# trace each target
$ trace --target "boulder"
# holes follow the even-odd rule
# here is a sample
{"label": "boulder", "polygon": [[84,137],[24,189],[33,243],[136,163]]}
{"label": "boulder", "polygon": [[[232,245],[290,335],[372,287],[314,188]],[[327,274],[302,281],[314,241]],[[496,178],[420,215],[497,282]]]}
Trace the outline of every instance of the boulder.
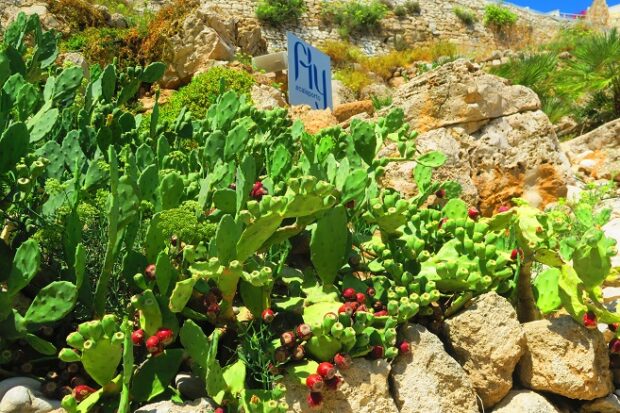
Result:
{"label": "boulder", "polygon": [[332,79],[331,83],[332,93],[332,98],[333,108],[343,104],[352,102],[356,100],[355,94],[346,86],[339,80]]}
{"label": "boulder", "polygon": [[185,398],[190,399],[198,399],[207,396],[205,382],[200,378],[192,374],[188,373],[178,373],[175,378],[174,382],[177,389]]}
{"label": "boulder", "polygon": [[608,349],[601,332],[595,329],[590,330],[575,322],[570,316],[565,315],[549,320],[540,320],[522,324],[526,339],[526,350],[518,366],[517,370],[520,381],[524,386],[533,390],[546,391],[573,399],[590,400],[606,396],[613,391],[612,375],[609,367],[610,363]]}
{"label": "boulder", "polygon": [[323,110],[313,110],[307,105],[302,105],[298,106],[294,106],[289,109],[290,116],[292,120],[301,120],[304,125],[306,131],[311,134],[314,134],[325,128],[332,127],[338,125],[338,121],[329,109]]}
{"label": "boulder", "polygon": [[129,24],[127,20],[123,14],[119,13],[114,13],[110,15],[109,23],[110,27],[121,29],[129,28]]}
{"label": "boulder", "polygon": [[382,83],[373,83],[373,84],[363,87],[360,92],[360,99],[367,99],[376,98],[382,100],[387,100],[392,99],[392,90],[386,85]]}
{"label": "boulder", "polygon": [[[355,360],[349,369],[340,371],[345,381],[337,391],[324,391],[323,412],[349,413],[398,413],[399,411],[390,395],[388,383],[388,377],[390,370],[390,364],[384,360],[369,360],[360,358]],[[306,399],[309,389],[294,376],[285,375],[283,382],[286,387],[285,399],[289,406],[289,412],[302,413],[314,411],[307,406]]]}
{"label": "boulder", "polygon": [[[433,176],[434,180],[454,180],[460,183],[463,189],[462,196],[465,201],[472,205],[477,205],[479,201],[478,191],[472,179],[472,167],[468,160],[468,149],[473,143],[473,139],[460,128],[440,128],[419,135],[416,139],[416,144],[421,153],[437,150],[443,152],[447,157],[446,163],[435,171]],[[382,180],[383,186],[393,188],[397,190],[407,197],[414,196],[417,192],[417,188],[413,179],[413,173],[416,163],[412,161],[405,162],[391,162],[386,168],[386,172]],[[389,145],[380,152],[380,156],[398,156],[396,145]]]}
{"label": "boulder", "polygon": [[371,116],[374,114],[374,108],[373,104],[371,100],[364,100],[362,101],[358,101],[347,103],[336,106],[333,113],[336,118],[339,122],[343,122],[358,114],[365,113]]}
{"label": "boulder", "polygon": [[202,4],[186,17],[178,31],[166,39],[167,43],[164,48],[163,59],[168,66],[161,83],[167,88],[174,88],[191,80],[193,75],[204,71],[213,65],[213,61],[221,61],[232,60],[235,55],[234,41],[235,37],[235,18],[212,4]]}
{"label": "boulder", "polygon": [[41,393],[27,386],[21,385],[11,387],[8,391],[7,390],[0,401],[0,413],[47,413],[60,407],[60,401],[56,400],[51,400],[43,397]]}
{"label": "boulder", "polygon": [[620,119],[616,119],[590,132],[569,141],[562,143],[561,147],[566,153],[574,168],[594,179],[609,179],[615,175],[615,180],[620,181]]}
{"label": "boulder", "polygon": [[243,53],[254,56],[266,54],[267,50],[267,40],[262,36],[261,27],[255,19],[240,18],[237,24],[236,37],[236,44]]}
{"label": "boulder", "polygon": [[416,324],[407,324],[401,330],[402,339],[410,343],[411,352],[399,356],[394,360],[390,377],[392,385],[392,394],[401,413],[478,413],[476,394],[466,373],[456,360],[449,356],[445,350],[441,341],[424,327]]}
{"label": "boulder", "polygon": [[616,394],[611,394],[606,397],[600,398],[586,403],[581,406],[579,413],[620,413],[620,401]]}
{"label": "boulder", "polygon": [[540,109],[540,100],[532,90],[520,85],[510,85],[508,80],[486,73],[477,65],[463,59],[459,59],[412,79],[397,90],[393,100],[394,105],[403,108],[406,119],[415,131],[423,132],[446,126],[462,125],[469,133],[475,132],[486,122],[493,119],[522,112]]}
{"label": "boulder", "polygon": [[526,390],[512,390],[492,411],[492,413],[560,413],[560,411],[545,398],[541,395],[532,391]]}
{"label": "boulder", "polygon": [[60,55],[59,58],[63,64],[70,64],[75,65],[81,67],[85,78],[90,80],[90,66],[88,62],[82,53],[76,52],[68,52]]}
{"label": "boulder", "polygon": [[0,400],[2,400],[5,394],[12,388],[18,386],[26,387],[34,391],[39,391],[41,387],[41,383],[37,380],[29,377],[13,377],[0,381]]}
{"label": "boulder", "polygon": [[205,398],[201,398],[193,401],[182,404],[175,403],[169,400],[148,404],[134,411],[134,413],[211,413],[218,407],[211,399]]}
{"label": "boulder", "polygon": [[42,26],[46,29],[54,29],[63,31],[65,28],[60,20],[50,12],[47,4],[43,1],[29,1],[25,1],[9,2],[7,1],[2,4],[0,8],[0,19],[1,27],[6,27],[9,23],[15,19],[20,12],[23,12],[28,15],[35,14],[39,16]]}
{"label": "boulder", "polygon": [[252,86],[250,94],[252,101],[257,109],[266,110],[270,110],[272,109],[286,107],[287,105],[284,95],[281,91],[271,86],[262,84],[256,84]]}
{"label": "boulder", "polygon": [[541,110],[505,116],[491,121],[472,135],[476,143],[469,153],[469,160],[473,170],[473,176],[480,198],[479,207],[483,214],[490,216],[498,206],[509,203],[512,198],[521,197],[528,201],[531,205],[542,208],[558,199],[567,195],[567,185],[573,180],[569,162],[560,149],[559,143],[549,119]]}
{"label": "boulder", "polygon": [[455,316],[445,321],[444,326],[444,333],[455,358],[464,368],[485,409],[492,407],[505,397],[512,388],[512,374],[525,349],[525,339],[518,320],[516,312],[510,302],[496,293],[492,292],[477,297],[466,309]]}

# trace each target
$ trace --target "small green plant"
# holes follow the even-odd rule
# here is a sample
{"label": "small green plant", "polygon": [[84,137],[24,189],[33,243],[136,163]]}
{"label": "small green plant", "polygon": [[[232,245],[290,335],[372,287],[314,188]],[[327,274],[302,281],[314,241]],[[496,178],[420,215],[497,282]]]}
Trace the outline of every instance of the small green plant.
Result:
{"label": "small green plant", "polygon": [[414,1],[408,0],[403,4],[409,15],[418,15],[421,13],[421,9],[420,5],[418,1]]}
{"label": "small green plant", "polygon": [[404,5],[398,5],[394,7],[393,11],[396,16],[400,18],[405,17],[408,13],[408,12]]}
{"label": "small green plant", "polygon": [[393,100],[391,96],[388,95],[383,97],[379,96],[372,95],[371,98],[372,103],[375,110],[378,110],[391,105]]}
{"label": "small green plant", "polygon": [[464,24],[469,25],[473,25],[478,20],[476,15],[474,11],[468,8],[464,7],[456,6],[453,10],[454,13]]}
{"label": "small green plant", "polygon": [[298,20],[307,9],[307,7],[304,0],[261,0],[256,9],[256,15],[258,19],[269,24],[276,26],[280,25],[286,22],[294,21]]}
{"label": "small green plant", "polygon": [[342,37],[346,37],[354,33],[358,33],[364,31],[373,30],[378,28],[382,19],[387,15],[388,7],[378,0],[371,0],[367,2],[347,1],[323,2],[321,10],[323,20],[329,24],[336,24],[339,28],[339,32]]}
{"label": "small green plant", "polygon": [[518,19],[518,15],[512,11],[508,8],[499,4],[488,4],[485,9],[484,19],[483,19],[485,26],[493,27],[497,29],[501,29],[505,27],[510,26],[516,23]]}

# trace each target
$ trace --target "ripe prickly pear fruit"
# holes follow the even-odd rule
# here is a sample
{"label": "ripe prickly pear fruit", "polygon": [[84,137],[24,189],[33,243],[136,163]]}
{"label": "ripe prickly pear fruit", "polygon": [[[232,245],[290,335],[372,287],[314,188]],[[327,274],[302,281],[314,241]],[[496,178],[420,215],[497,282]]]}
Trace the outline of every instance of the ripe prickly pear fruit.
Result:
{"label": "ripe prickly pear fruit", "polygon": [[157,354],[161,352],[160,341],[156,334],[153,336],[149,337],[146,341],[146,347],[148,352],[152,354]]}
{"label": "ripe prickly pear fruit", "polygon": [[443,198],[446,196],[446,192],[445,189],[442,188],[435,192],[435,196],[438,198],[442,199]]}
{"label": "ripe prickly pear fruit", "polygon": [[378,345],[374,346],[373,346],[371,350],[371,354],[372,358],[377,359],[383,358],[384,354],[384,349],[382,346]]}
{"label": "ripe prickly pear fruit", "polygon": [[334,377],[336,373],[336,369],[333,364],[332,364],[328,362],[324,362],[320,363],[317,369],[317,373],[325,379],[330,379]]}
{"label": "ripe prickly pear fruit", "polygon": [[356,299],[356,291],[352,288],[347,288],[343,291],[342,295],[343,299],[344,299],[347,301],[355,301]]}
{"label": "ripe prickly pear fruit", "polygon": [[282,345],[291,348],[295,346],[296,342],[295,334],[294,333],[289,331],[290,332],[285,332],[281,334],[280,340]]}
{"label": "ripe prickly pear fruit", "polygon": [[472,207],[468,209],[468,214],[469,218],[474,219],[474,220],[478,218],[480,214],[480,213],[476,208]]}
{"label": "ripe prickly pear fruit", "polygon": [[312,393],[321,392],[324,388],[324,382],[323,377],[322,377],[318,374],[310,374],[306,379],[306,385],[308,388]]}
{"label": "ripe prickly pear fruit", "polygon": [[89,386],[85,385],[77,385],[73,390],[73,395],[75,399],[79,402],[83,401],[83,400],[96,391],[95,389]]}
{"label": "ripe prickly pear fruit", "polygon": [[589,311],[589,312],[585,313],[583,317],[583,324],[586,328],[590,329],[594,329],[597,328],[597,318],[595,314],[593,312]]}
{"label": "ripe prickly pear fruit", "polygon": [[308,340],[312,337],[312,332],[311,327],[307,324],[303,323],[299,325],[298,325],[296,329],[296,333],[298,338],[303,341]]}
{"label": "ripe prickly pear fruit", "polygon": [[156,335],[162,345],[165,346],[171,345],[174,339],[174,334],[172,330],[167,328],[162,328],[157,331]]}
{"label": "ripe prickly pear fruit", "polygon": [[620,354],[620,339],[616,338],[613,338],[609,344],[609,348],[611,353],[614,354]]}
{"label": "ripe prickly pear fruit", "polygon": [[338,369],[343,370],[347,369],[351,366],[352,362],[352,357],[348,354],[337,353],[334,357],[334,362],[338,368]]}
{"label": "ripe prickly pear fruit", "polygon": [[310,408],[314,410],[318,410],[322,407],[323,397],[321,393],[319,392],[311,392],[307,397],[307,403]]}
{"label": "ripe prickly pear fruit", "polygon": [[382,310],[374,313],[374,316],[377,317],[381,317],[389,315],[387,310]]}
{"label": "ripe prickly pear fruit", "polygon": [[208,315],[211,315],[216,316],[219,314],[220,310],[220,305],[217,303],[213,303],[208,306],[207,311]]}
{"label": "ripe prickly pear fruit", "polygon": [[257,181],[253,186],[250,196],[254,199],[257,200],[261,200],[263,196],[267,194],[267,192],[262,183],[263,182]]}
{"label": "ripe prickly pear fruit", "polygon": [[261,317],[264,323],[270,323],[274,321],[275,315],[274,311],[272,309],[268,308],[269,309],[265,309],[261,314]]}
{"label": "ripe prickly pear fruit", "polygon": [[366,295],[363,293],[357,293],[356,296],[356,300],[359,304],[363,304],[366,300]]}
{"label": "ripe prickly pear fruit", "polygon": [[274,357],[275,361],[279,364],[284,363],[287,361],[290,356],[290,353],[286,346],[281,346],[276,349],[274,353]]}
{"label": "ripe prickly pear fruit", "polygon": [[501,213],[509,211],[512,208],[508,205],[502,205],[498,207],[498,213]]}
{"label": "ripe prickly pear fruit", "polygon": [[335,375],[334,377],[330,379],[326,379],[325,382],[326,387],[330,390],[335,391],[339,389],[344,381],[342,377]]}
{"label": "ripe prickly pear fruit", "polygon": [[620,323],[613,323],[608,325],[608,329],[613,332],[617,332],[620,325]]}
{"label": "ripe prickly pear fruit", "polygon": [[305,356],[306,352],[305,351],[305,347],[302,345],[298,345],[292,352],[292,358],[297,361],[298,361],[302,360]]}
{"label": "ripe prickly pear fruit", "polygon": [[366,294],[367,296],[372,298],[373,297],[376,295],[376,290],[372,287],[368,287],[367,291],[366,289]]}
{"label": "ripe prickly pear fruit", "polygon": [[399,353],[402,354],[406,354],[410,352],[410,345],[407,341],[403,341],[398,345]]}
{"label": "ripe prickly pear fruit", "polygon": [[140,346],[144,344],[145,333],[143,329],[139,329],[132,332],[131,339],[132,341],[135,346]]}
{"label": "ripe prickly pear fruit", "polygon": [[145,276],[150,280],[154,280],[156,276],[156,268],[154,264],[149,264],[145,269]]}
{"label": "ripe prickly pear fruit", "polygon": [[351,316],[355,311],[354,307],[351,305],[350,304],[352,303],[345,303],[339,308],[338,312],[341,313],[345,313]]}
{"label": "ripe prickly pear fruit", "polygon": [[225,413],[225,411],[223,407],[219,407],[215,409],[214,412],[215,413]]}
{"label": "ripe prickly pear fruit", "polygon": [[517,260],[517,258],[523,259],[524,255],[523,250],[519,248],[517,249],[513,249],[511,252],[511,260]]}

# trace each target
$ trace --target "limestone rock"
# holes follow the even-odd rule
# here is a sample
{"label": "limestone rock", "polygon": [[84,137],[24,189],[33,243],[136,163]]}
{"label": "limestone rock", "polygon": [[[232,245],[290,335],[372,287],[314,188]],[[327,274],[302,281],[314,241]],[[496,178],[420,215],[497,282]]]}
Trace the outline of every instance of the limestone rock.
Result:
{"label": "limestone rock", "polygon": [[261,32],[261,27],[255,19],[242,18],[237,22],[236,35],[236,45],[243,53],[254,56],[266,54],[267,50],[267,43]]}
{"label": "limestone rock", "polygon": [[612,377],[609,367],[609,356],[607,346],[600,331],[587,329],[573,321],[570,316],[561,316],[550,320],[542,320],[526,323],[522,325],[526,338],[526,351],[519,364],[517,369],[520,380],[523,385],[533,390],[546,391],[564,396],[572,399],[591,400],[606,396],[613,391]]}
{"label": "limestone rock", "polygon": [[354,93],[346,86],[339,80],[332,79],[331,83],[332,93],[332,102],[334,108],[338,106],[343,104],[352,102],[356,100]]}
{"label": "limestone rock", "polygon": [[10,388],[4,395],[0,401],[0,413],[47,413],[60,407],[60,401],[56,400],[50,400],[43,397],[41,393],[26,386],[19,385]]}
{"label": "limestone rock", "polygon": [[41,387],[41,383],[39,381],[29,377],[13,377],[0,381],[0,401],[8,391],[12,388],[17,386],[21,386],[26,387],[34,391],[39,391]]}
{"label": "limestone rock", "polygon": [[364,100],[362,101],[354,101],[356,102],[345,103],[335,107],[333,114],[339,122],[343,122],[360,113],[365,113],[371,116],[374,112],[374,108],[373,104],[371,100]]}
{"label": "limestone rock", "polygon": [[506,396],[512,388],[512,378],[513,372],[525,349],[525,342],[523,333],[513,306],[504,298],[495,293],[491,292],[478,297],[463,311],[446,321],[444,325],[444,332],[456,359],[468,374],[474,388],[481,399],[485,409],[492,407]]}
{"label": "limestone rock", "polygon": [[[616,119],[590,132],[569,141],[565,142],[561,145],[574,166],[594,179],[609,179],[620,171],[620,119]],[[616,180],[620,180],[620,174],[616,176]]]}
{"label": "limestone rock", "polygon": [[360,90],[360,99],[367,99],[376,98],[381,100],[392,99],[392,90],[386,85],[382,83],[373,83],[373,84],[366,86]]}
{"label": "limestone rock", "polygon": [[109,23],[110,27],[121,29],[129,28],[129,24],[127,20],[123,14],[119,13],[114,13],[110,15]]}
{"label": "limestone rock", "polygon": [[535,111],[510,115],[493,120],[472,135],[477,143],[470,153],[470,161],[474,174],[473,178],[480,194],[480,210],[488,216],[500,205],[509,203],[513,197],[522,197],[533,205],[541,208],[567,194],[567,184],[573,180],[569,162],[561,150],[552,125],[546,115],[541,111]]}
{"label": "limestone rock", "polygon": [[168,65],[166,72],[161,82],[167,88],[173,88],[189,81],[194,74],[204,71],[210,67],[213,61],[233,60],[235,52],[234,40],[235,36],[235,21],[234,17],[212,4],[203,4],[186,17],[178,32],[167,39],[167,43],[164,49],[163,59]]}
{"label": "limestone rock", "polygon": [[338,121],[329,109],[323,110],[312,110],[308,105],[302,105],[296,106],[290,108],[289,112],[292,120],[300,119],[304,125],[306,131],[311,134],[314,134],[325,128],[326,128],[338,125]]}
{"label": "limestone rock", "polygon": [[211,413],[217,406],[213,401],[207,398],[202,398],[183,404],[178,404],[171,401],[162,401],[146,405],[134,411],[134,413]]}
{"label": "limestone rock", "polygon": [[65,29],[63,23],[55,16],[49,12],[48,5],[43,1],[14,1],[8,2],[7,0],[6,4],[0,4],[0,15],[2,15],[2,26],[3,28],[16,18],[21,11],[28,15],[35,14],[39,16],[42,26],[46,29],[55,29],[61,31]]}
{"label": "limestone rock", "polygon": [[185,398],[190,399],[196,399],[207,396],[205,382],[200,378],[188,373],[178,373],[175,378],[174,382],[177,389]]}
{"label": "limestone rock", "polygon": [[480,128],[481,122],[526,111],[539,110],[541,101],[534,92],[524,86],[512,85],[506,80],[482,71],[479,66],[463,59],[459,59],[415,78],[400,87],[395,94],[393,104],[404,109],[406,119],[415,131],[423,132],[445,126],[462,125],[470,134]]}
{"label": "limestone rock", "polygon": [[584,404],[581,408],[580,413],[620,413],[620,401],[616,394],[611,394],[606,397],[600,398]]}
{"label": "limestone rock", "polygon": [[[399,411],[390,395],[388,384],[388,377],[390,370],[390,364],[384,360],[369,360],[361,358],[355,360],[349,369],[341,371],[344,382],[338,391],[325,391],[322,412],[345,413],[398,413]],[[293,376],[285,376],[283,382],[287,389],[285,395],[286,401],[289,405],[289,412],[304,413],[313,411],[307,406],[306,399],[308,392],[307,387]]]}
{"label": "limestone rock", "polygon": [[408,324],[401,329],[402,338],[411,344],[411,353],[398,356],[393,363],[391,377],[392,393],[401,413],[478,413],[476,394],[467,375],[461,366],[445,352],[442,342],[434,335],[421,325]]}
{"label": "limestone rock", "polygon": [[250,94],[252,101],[256,108],[263,110],[269,110],[277,108],[286,107],[287,103],[283,94],[280,90],[268,85],[262,85],[256,84],[252,86]]}
{"label": "limestone rock", "polygon": [[494,413],[561,413],[558,409],[549,402],[546,398],[539,394],[528,390],[516,390],[511,392],[491,411]]}

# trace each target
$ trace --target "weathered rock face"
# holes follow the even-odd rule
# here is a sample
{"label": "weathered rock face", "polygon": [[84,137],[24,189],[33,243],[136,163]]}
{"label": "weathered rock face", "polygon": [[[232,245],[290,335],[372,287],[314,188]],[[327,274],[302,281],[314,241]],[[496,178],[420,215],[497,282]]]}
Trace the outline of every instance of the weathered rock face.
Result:
{"label": "weathered rock face", "polygon": [[[582,172],[594,179],[609,179],[620,171],[620,119],[616,119],[586,134],[566,142],[562,143],[561,147],[566,153],[577,172]],[[615,177],[616,181],[620,181],[620,174]]]}
{"label": "weathered rock face", "polygon": [[401,329],[402,338],[410,343],[411,347],[410,353],[400,356],[393,362],[391,375],[392,393],[401,413],[477,413],[478,409],[475,392],[463,368],[451,357],[445,352],[442,342],[434,335],[421,325],[414,325],[408,324]]}
{"label": "weathered rock face", "polygon": [[286,107],[287,104],[283,94],[281,91],[271,86],[259,84],[252,85],[250,95],[253,103],[256,108],[262,110],[270,110],[280,107]]}
{"label": "weathered rock face", "polygon": [[305,131],[311,134],[314,134],[325,128],[326,128],[338,125],[338,121],[329,109],[323,110],[313,110],[307,105],[296,106],[290,107],[289,112],[292,120],[301,120],[305,127]]}
{"label": "weathered rock face", "polygon": [[352,102],[356,100],[354,93],[339,80],[332,79],[331,83],[332,93],[332,101],[334,108],[338,106],[343,104]]}
{"label": "weathered rock face", "polygon": [[134,411],[134,413],[211,413],[217,406],[213,401],[207,398],[202,398],[183,404],[178,404],[171,401],[162,401],[146,405]]}
{"label": "weathered rock face", "polygon": [[476,142],[474,149],[470,151],[470,162],[474,171],[474,179],[480,195],[480,210],[489,216],[498,205],[508,204],[513,197],[522,197],[535,206],[541,208],[567,194],[567,183],[572,180],[569,162],[562,152],[551,123],[545,114],[540,110],[532,112],[518,113],[492,120],[473,135]]}
{"label": "weathered rock face", "polygon": [[16,377],[0,381],[0,412],[5,413],[46,413],[60,407],[60,402],[57,400],[50,400],[44,397],[40,391],[41,384],[36,380],[25,377]]}
{"label": "weathered rock face", "polygon": [[335,107],[333,114],[339,122],[343,122],[358,114],[365,113],[370,116],[374,113],[374,107],[371,100],[365,100],[361,101],[358,101],[347,103],[342,104]]}
{"label": "weathered rock face", "polygon": [[[378,412],[395,413],[399,411],[390,395],[387,380],[390,370],[390,364],[384,360],[355,359],[355,361],[349,369],[340,372],[345,381],[338,391],[328,391],[324,392],[323,408],[319,411],[339,413],[373,413]],[[287,389],[285,395],[286,401],[289,405],[289,412],[302,413],[314,411],[307,406],[306,399],[308,392],[307,387],[296,378],[291,376],[285,376],[283,382]]]}
{"label": "weathered rock face", "polygon": [[529,390],[521,390],[517,391],[512,391],[491,411],[494,413],[560,413],[560,411],[541,395]]}
{"label": "weathered rock face", "polygon": [[547,391],[573,399],[590,400],[606,396],[613,391],[612,377],[609,367],[609,356],[607,346],[601,333],[597,330],[589,330],[573,321],[570,316],[562,316],[556,319],[535,321],[522,325],[526,338],[526,350],[517,368],[519,378],[523,385],[534,390]]}
{"label": "weathered rock face", "polygon": [[39,17],[43,27],[49,29],[64,30],[65,28],[60,20],[50,13],[47,5],[44,1],[28,0],[19,0],[15,1],[8,1],[0,2],[0,25],[5,28],[21,11],[28,15],[33,14],[37,14]]}
{"label": "weathered rock face", "polygon": [[584,404],[581,408],[579,412],[582,413],[620,413],[620,401],[615,394],[610,394],[609,396],[591,401]]}
{"label": "weathered rock face", "polygon": [[461,126],[469,133],[477,131],[488,121],[496,118],[526,111],[539,110],[540,101],[537,95],[529,89],[521,85],[511,86],[507,80],[485,73],[479,66],[464,59],[460,59],[417,77],[408,82],[396,91],[393,102],[395,106],[403,108],[406,119],[415,131],[423,132],[447,126]]}
{"label": "weathered rock face", "polygon": [[468,308],[445,322],[444,327],[444,332],[456,359],[463,367],[469,376],[472,384],[482,402],[485,409],[492,407],[506,396],[512,388],[512,377],[514,369],[525,349],[525,340],[513,306],[504,298],[493,292],[477,297]]}

